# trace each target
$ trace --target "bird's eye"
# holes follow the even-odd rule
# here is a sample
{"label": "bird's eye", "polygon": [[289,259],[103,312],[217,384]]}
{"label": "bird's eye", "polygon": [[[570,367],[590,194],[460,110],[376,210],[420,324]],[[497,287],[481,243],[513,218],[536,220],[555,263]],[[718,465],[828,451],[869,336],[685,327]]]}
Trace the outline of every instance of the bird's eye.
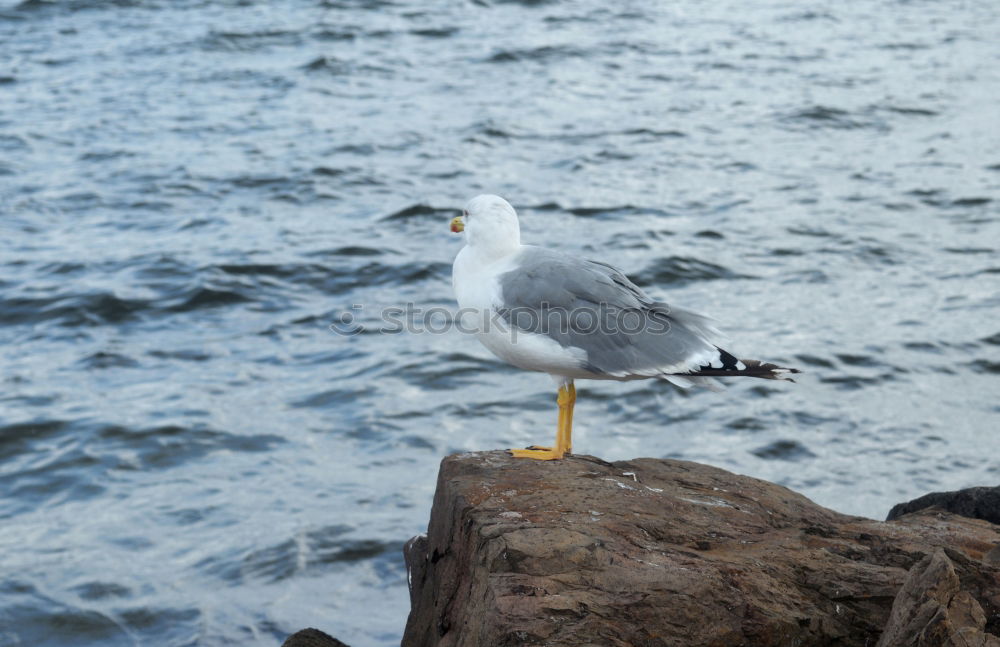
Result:
{"label": "bird's eye", "polygon": [[469,218],[469,214],[468,211],[464,210],[463,211],[463,218],[464,216],[467,220]]}

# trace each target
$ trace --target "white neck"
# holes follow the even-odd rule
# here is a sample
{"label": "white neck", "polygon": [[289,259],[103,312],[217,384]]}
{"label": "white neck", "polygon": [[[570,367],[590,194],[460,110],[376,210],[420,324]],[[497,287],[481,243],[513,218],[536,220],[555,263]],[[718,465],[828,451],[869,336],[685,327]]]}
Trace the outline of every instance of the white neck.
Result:
{"label": "white neck", "polygon": [[475,241],[468,241],[466,245],[468,255],[475,257],[479,263],[491,263],[504,258],[519,251],[521,247],[519,240],[515,239],[494,239],[485,241],[481,240]]}
{"label": "white neck", "polygon": [[469,249],[469,253],[478,258],[480,262],[487,263],[498,260],[518,251],[521,247],[519,227],[516,219],[499,220],[488,218],[484,218],[473,222],[465,229],[466,245]]}

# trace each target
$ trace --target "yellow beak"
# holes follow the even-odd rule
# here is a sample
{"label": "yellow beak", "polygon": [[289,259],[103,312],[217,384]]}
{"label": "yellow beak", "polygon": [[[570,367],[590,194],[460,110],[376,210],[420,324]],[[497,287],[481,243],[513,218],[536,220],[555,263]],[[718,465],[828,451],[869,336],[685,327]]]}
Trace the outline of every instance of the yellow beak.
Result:
{"label": "yellow beak", "polygon": [[461,216],[457,216],[451,220],[450,227],[452,233],[458,233],[464,231],[464,223]]}

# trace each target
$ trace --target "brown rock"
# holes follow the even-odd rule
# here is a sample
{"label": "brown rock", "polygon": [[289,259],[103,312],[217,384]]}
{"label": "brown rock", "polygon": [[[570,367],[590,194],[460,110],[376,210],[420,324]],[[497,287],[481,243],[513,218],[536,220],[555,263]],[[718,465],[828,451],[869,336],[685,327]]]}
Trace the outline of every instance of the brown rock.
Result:
{"label": "brown rock", "polygon": [[348,647],[346,644],[319,630],[314,628],[309,628],[298,631],[287,638],[282,645],[282,647]]}
{"label": "brown rock", "polygon": [[[890,523],[838,514],[780,486],[691,462],[648,459],[611,463],[580,455],[549,463],[510,458],[504,451],[448,456],[442,464],[427,537],[410,541],[405,552],[410,570],[412,607],[403,640],[403,647],[533,645],[574,646],[874,645],[879,638],[910,568],[943,547],[951,571],[934,562],[941,582],[923,589],[941,597],[925,626],[931,626],[940,608],[956,634],[979,625],[985,640],[996,631],[1000,596],[1000,569],[981,560],[1000,540],[1000,527],[944,513],[918,513]],[[900,607],[908,628],[922,607],[912,613]],[[985,621],[978,625],[977,606]]]}
{"label": "brown rock", "polygon": [[1000,647],[1000,638],[985,633],[986,617],[982,607],[970,593],[960,589],[961,585],[953,564],[943,549],[937,549],[912,567],[893,603],[891,614],[877,647],[967,647]]}
{"label": "brown rock", "polygon": [[932,507],[938,507],[955,514],[972,518],[985,520],[995,524],[1000,524],[1000,486],[995,487],[974,487],[956,491],[930,493],[913,500],[895,505],[888,514],[887,520],[894,520],[906,514]]}

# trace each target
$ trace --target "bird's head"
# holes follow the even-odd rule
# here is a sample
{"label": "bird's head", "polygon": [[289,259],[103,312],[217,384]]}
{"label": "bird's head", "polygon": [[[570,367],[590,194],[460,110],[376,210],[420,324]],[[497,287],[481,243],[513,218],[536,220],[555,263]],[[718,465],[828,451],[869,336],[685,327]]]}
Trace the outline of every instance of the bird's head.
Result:
{"label": "bird's head", "polygon": [[493,248],[497,251],[516,249],[520,244],[520,234],[517,214],[513,207],[505,200],[499,196],[485,194],[474,197],[467,203],[461,215],[451,220],[451,232],[464,232],[468,245],[484,248]]}

